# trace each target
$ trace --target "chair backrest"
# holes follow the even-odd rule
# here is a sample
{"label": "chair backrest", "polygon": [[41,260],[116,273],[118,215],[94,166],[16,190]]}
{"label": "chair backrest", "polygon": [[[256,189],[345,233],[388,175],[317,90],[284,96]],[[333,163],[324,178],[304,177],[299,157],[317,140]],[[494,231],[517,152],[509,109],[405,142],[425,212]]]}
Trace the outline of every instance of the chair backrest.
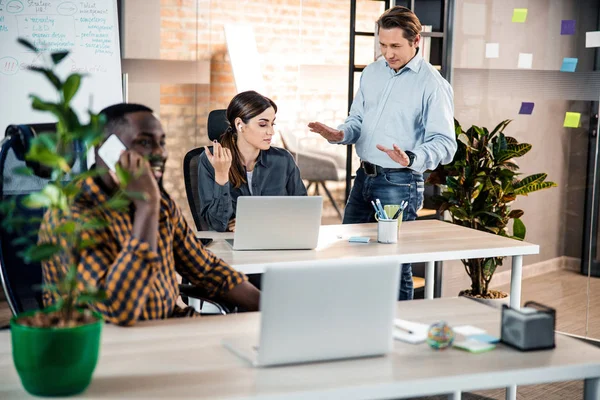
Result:
{"label": "chair backrest", "polygon": [[[198,168],[199,158],[205,148],[201,147],[190,150],[184,157],[183,166],[184,180],[188,202],[194,221],[196,227],[198,231],[208,230],[208,226],[205,221],[201,218],[201,214],[200,201],[198,189]],[[207,122],[207,130],[209,141],[220,140],[221,136],[225,131],[229,125],[226,118],[226,110],[224,109],[210,111]]]}
{"label": "chair backrest", "polygon": [[[50,180],[39,176],[26,176],[18,175],[14,172],[14,168],[26,166],[25,155],[28,151],[30,142],[37,132],[48,132],[55,131],[55,124],[38,124],[36,125],[12,125],[7,128],[5,137],[0,146],[0,201],[11,199],[16,199],[18,206],[15,214],[28,220],[21,228],[21,232],[26,233],[33,232],[32,241],[37,241],[37,233],[44,210],[38,209],[34,210],[21,206],[20,201],[30,193],[41,190]],[[22,235],[8,232],[0,227],[0,278],[11,310],[14,314],[42,307],[41,292],[39,286],[42,282],[42,274],[40,262],[27,264],[18,254],[26,248],[28,244],[13,244],[14,239]],[[85,158],[78,157],[72,168],[76,173],[86,167]],[[78,143],[76,150],[81,149]],[[84,156],[84,151],[79,153]]]}
{"label": "chair backrest", "polygon": [[190,150],[185,156],[183,163],[184,180],[188,202],[194,221],[197,230],[201,231],[208,230],[208,227],[201,217],[200,198],[198,188],[198,165],[200,156],[203,152],[205,148],[201,147]]}
{"label": "chair backrest", "polygon": [[207,128],[208,138],[212,141],[216,140],[219,141],[221,136],[225,131],[228,128],[229,124],[226,118],[226,109],[218,109],[210,112],[208,118],[207,124]]}

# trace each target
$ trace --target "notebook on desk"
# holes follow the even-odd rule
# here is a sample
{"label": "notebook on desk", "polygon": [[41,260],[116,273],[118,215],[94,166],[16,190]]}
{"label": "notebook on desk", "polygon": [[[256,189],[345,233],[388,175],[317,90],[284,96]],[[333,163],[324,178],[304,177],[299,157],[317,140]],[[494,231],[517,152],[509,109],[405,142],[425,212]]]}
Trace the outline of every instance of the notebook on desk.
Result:
{"label": "notebook on desk", "polygon": [[277,267],[267,267],[263,275],[260,304],[261,314],[259,337],[247,335],[228,338],[223,341],[224,347],[256,366],[267,366],[384,355],[392,350],[392,335],[399,281],[399,267],[397,261],[383,261],[377,257],[368,259],[334,260],[287,263]]}
{"label": "notebook on desk", "polygon": [[226,240],[236,250],[276,250],[299,249],[313,249],[317,247],[321,222],[322,202],[322,197],[318,196],[240,196],[237,201],[234,240]]}

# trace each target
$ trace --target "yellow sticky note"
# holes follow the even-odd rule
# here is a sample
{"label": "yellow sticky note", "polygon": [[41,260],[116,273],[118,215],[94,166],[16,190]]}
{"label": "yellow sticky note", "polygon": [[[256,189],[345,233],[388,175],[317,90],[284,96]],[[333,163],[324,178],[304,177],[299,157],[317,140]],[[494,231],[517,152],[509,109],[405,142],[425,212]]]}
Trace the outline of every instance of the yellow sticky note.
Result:
{"label": "yellow sticky note", "polygon": [[581,114],[580,113],[570,112],[566,112],[565,118],[564,121],[564,127],[574,128],[578,128],[579,127]]}
{"label": "yellow sticky note", "polygon": [[522,23],[526,22],[526,21],[528,10],[527,8],[515,8],[513,12],[512,22],[518,23]]}

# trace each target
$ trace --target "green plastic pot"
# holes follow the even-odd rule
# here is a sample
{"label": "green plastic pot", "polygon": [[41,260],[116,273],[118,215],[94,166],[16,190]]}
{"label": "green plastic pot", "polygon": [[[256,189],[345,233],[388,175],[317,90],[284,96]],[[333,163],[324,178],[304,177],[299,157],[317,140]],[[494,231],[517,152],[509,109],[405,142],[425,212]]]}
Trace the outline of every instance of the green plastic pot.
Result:
{"label": "green plastic pot", "polygon": [[104,323],[100,314],[94,313],[98,321],[90,324],[69,328],[42,328],[19,325],[16,321],[19,317],[31,315],[40,311],[31,311],[12,318],[10,322],[13,358],[14,364],[25,390],[31,394],[41,396],[66,396],[83,392],[89,385],[98,359],[101,331]]}

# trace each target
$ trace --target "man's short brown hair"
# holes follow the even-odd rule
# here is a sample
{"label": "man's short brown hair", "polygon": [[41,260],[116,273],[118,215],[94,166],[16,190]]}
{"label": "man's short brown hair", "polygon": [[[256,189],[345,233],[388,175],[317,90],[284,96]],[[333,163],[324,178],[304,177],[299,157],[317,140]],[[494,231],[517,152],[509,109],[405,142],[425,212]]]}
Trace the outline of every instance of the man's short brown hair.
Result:
{"label": "man's short brown hair", "polygon": [[378,29],[388,29],[399,28],[403,30],[403,37],[409,41],[412,45],[417,35],[421,34],[422,26],[416,15],[408,8],[401,6],[394,6],[383,13],[377,21]]}

